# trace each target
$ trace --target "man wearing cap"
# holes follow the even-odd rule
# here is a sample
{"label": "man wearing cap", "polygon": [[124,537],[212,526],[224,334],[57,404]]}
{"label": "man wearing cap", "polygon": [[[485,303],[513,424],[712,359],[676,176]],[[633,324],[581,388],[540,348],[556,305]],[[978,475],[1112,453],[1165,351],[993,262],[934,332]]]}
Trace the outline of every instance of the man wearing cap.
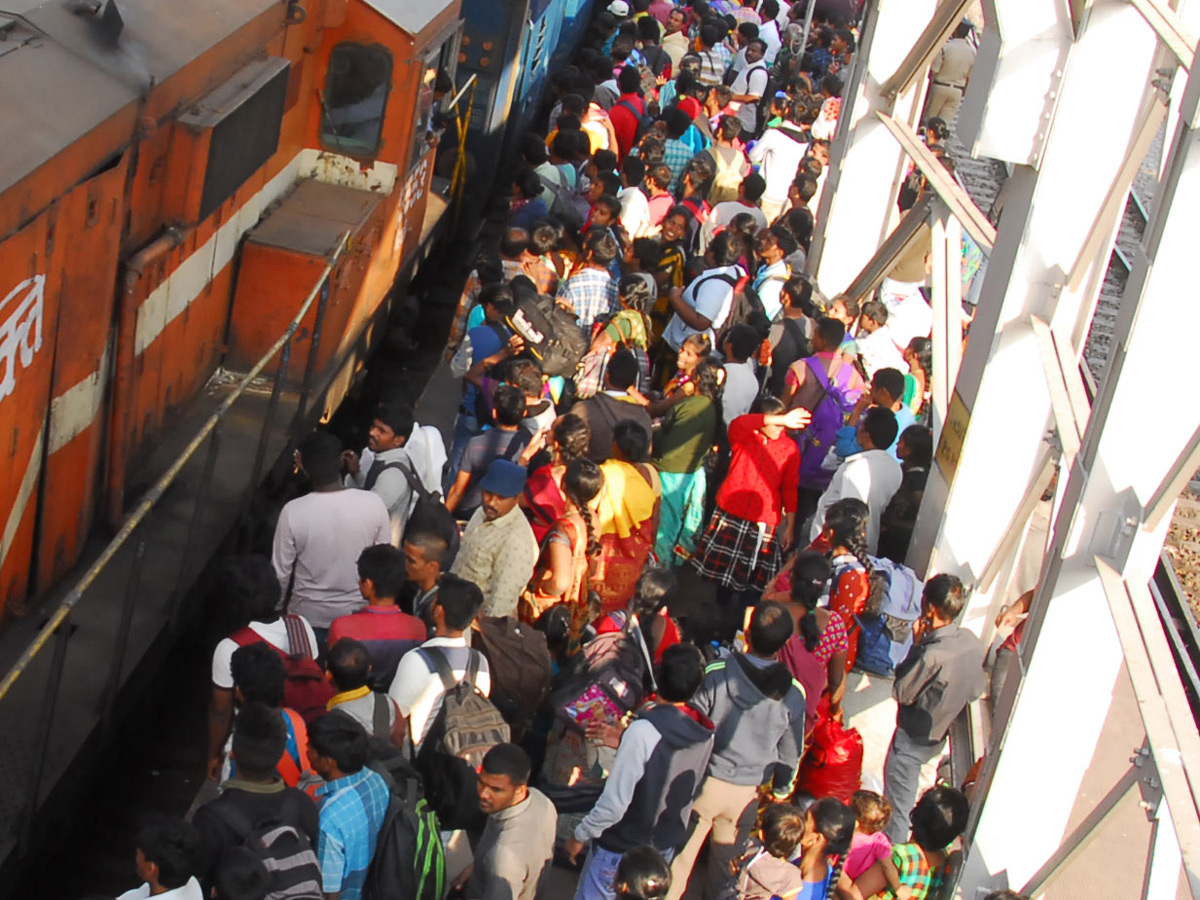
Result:
{"label": "man wearing cap", "polygon": [[625,0],[613,0],[607,7],[607,11],[613,15],[616,20],[618,27],[630,14],[630,4]]}
{"label": "man wearing cap", "polygon": [[478,585],[484,598],[480,614],[484,616],[514,615],[519,597],[531,578],[538,555],[537,542],[525,515],[518,507],[518,499],[525,487],[526,471],[523,466],[505,459],[496,459],[490,465],[481,483],[482,503],[470,519],[464,531],[459,552],[451,569],[452,573]]}

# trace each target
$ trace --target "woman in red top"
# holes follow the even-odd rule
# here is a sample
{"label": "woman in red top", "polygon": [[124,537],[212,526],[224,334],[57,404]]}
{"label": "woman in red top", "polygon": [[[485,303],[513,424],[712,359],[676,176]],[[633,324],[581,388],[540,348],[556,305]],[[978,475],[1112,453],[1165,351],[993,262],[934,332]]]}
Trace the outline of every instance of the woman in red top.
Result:
{"label": "woman in red top", "polygon": [[762,589],[780,569],[782,549],[792,542],[798,484],[799,454],[795,443],[786,434],[787,429],[801,429],[810,419],[809,411],[799,408],[784,413],[782,403],[774,397],[764,396],[756,400],[750,413],[734,419],[727,431],[732,454],[729,471],[718,492],[714,514],[691,561],[700,576],[728,590],[739,592]]}
{"label": "woman in red top", "polygon": [[869,510],[864,502],[855,498],[847,498],[833,503],[826,512],[822,532],[810,549],[826,550],[833,568],[833,577],[830,594],[829,610],[840,615],[844,623],[847,642],[845,657],[846,672],[855,664],[860,627],[855,616],[861,615],[870,596],[872,567],[867,552],[866,529]]}
{"label": "woman in red top", "polygon": [[669,607],[675,600],[678,594],[678,582],[672,571],[664,566],[647,566],[638,580],[634,593],[626,611],[614,611],[597,620],[594,627],[598,634],[621,631],[630,619],[641,628],[643,637],[655,663],[660,663],[664,650],[681,641],[681,634],[678,626],[670,614]]}
{"label": "woman in red top", "polygon": [[[552,430],[552,462],[538,468],[528,476],[524,493],[520,501],[539,546],[556,523],[566,513],[567,501],[562,486],[562,480],[568,464],[574,460],[587,458],[590,441],[590,431],[586,422],[577,416],[569,414],[557,419]],[[533,440],[522,456],[521,462],[526,465],[536,451],[538,442]]]}

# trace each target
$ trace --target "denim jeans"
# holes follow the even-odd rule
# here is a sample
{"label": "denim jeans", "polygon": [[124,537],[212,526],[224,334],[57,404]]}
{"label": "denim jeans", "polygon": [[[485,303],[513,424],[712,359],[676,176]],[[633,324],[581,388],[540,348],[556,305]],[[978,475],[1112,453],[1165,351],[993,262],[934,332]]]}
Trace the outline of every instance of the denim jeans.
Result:
{"label": "denim jeans", "polygon": [[479,423],[474,415],[468,415],[460,411],[455,421],[451,448],[449,453],[445,479],[443,487],[443,497],[448,493],[457,476],[467,444],[470,438],[479,432]]}
{"label": "denim jeans", "polygon": [[[593,842],[580,874],[574,900],[615,900],[616,893],[614,884],[618,866],[622,857],[621,853],[605,850]],[[661,851],[668,864],[674,854],[673,850]]]}

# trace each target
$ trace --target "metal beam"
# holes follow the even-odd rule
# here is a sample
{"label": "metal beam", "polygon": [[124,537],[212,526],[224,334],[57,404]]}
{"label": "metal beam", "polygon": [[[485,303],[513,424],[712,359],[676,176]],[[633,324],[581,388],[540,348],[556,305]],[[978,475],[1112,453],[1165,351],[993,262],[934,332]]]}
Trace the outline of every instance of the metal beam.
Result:
{"label": "metal beam", "polygon": [[1196,429],[1187,446],[1177,459],[1149,500],[1145,504],[1144,521],[1145,527],[1151,530],[1157,529],[1162,520],[1171,510],[1185,487],[1200,468],[1200,429]]}
{"label": "metal beam", "polygon": [[877,111],[876,115],[922,172],[929,184],[949,207],[950,211],[962,224],[972,238],[986,253],[990,253],[996,240],[996,229],[926,145],[908,125],[881,111]]}
{"label": "metal beam", "polygon": [[1021,889],[1020,893],[1031,897],[1040,892],[1087,847],[1095,832],[1099,831],[1118,808],[1122,800],[1136,789],[1139,780],[1140,770],[1132,765],[1086,818],[1076,827],[1056,852]]}
{"label": "metal beam", "polygon": [[1049,392],[1054,416],[1066,466],[1070,467],[1079,450],[1087,422],[1086,397],[1084,401],[1085,406],[1082,412],[1072,400],[1072,392],[1067,383],[1072,374],[1079,387],[1074,393],[1082,392],[1082,384],[1076,364],[1072,361],[1068,368],[1064,367],[1058,343],[1048,324],[1038,316],[1030,316],[1030,323],[1037,341]]}
{"label": "metal beam", "polygon": [[[1147,377],[1163,383],[1186,383],[1194,363],[1185,355],[1162,354],[1162,333],[1188,334],[1200,326],[1200,308],[1179,302],[1179,286],[1193,278],[1195,234],[1200,230],[1200,139],[1182,121],[1173,138],[1141,253],[1137,254],[1114,329],[1113,350],[1073,465],[1063,473],[1050,545],[1019,649],[1026,668],[1021,684],[1005,687],[1004,698],[1019,698],[993,732],[964,867],[963,896],[1006,879],[1014,885],[1032,881],[1064,840],[1088,772],[1115,763],[1127,750],[1100,739],[1106,726],[1126,735],[1143,724],[1162,780],[1191,895],[1200,897],[1200,815],[1195,798],[1200,784],[1200,742],[1148,588],[1167,527],[1162,517],[1155,528],[1144,522],[1140,497],[1167,496],[1162,484],[1200,428],[1200,408],[1145,389]],[[1086,157],[1074,140],[1095,109],[1087,87],[1111,65],[1113,51],[1134,51],[1145,82],[1128,83],[1121,102],[1108,104],[1124,136],[1134,136],[1147,88],[1163,51],[1157,37],[1129,4],[1095,0],[1072,56],[1038,184],[1055,181],[1047,196],[1059,200],[1043,210],[1006,207],[1002,233],[1016,208],[1028,237],[1036,215],[1044,212],[1024,270],[1013,275],[1010,325],[1021,325],[1032,315],[1064,322],[1075,322],[1069,292],[1051,286],[1076,258],[1087,229],[1067,235],[1062,230],[1083,224],[1070,213],[1099,214],[1112,179],[1125,164],[1125,142],[1107,152],[1106,167],[1074,170]],[[958,553],[979,551],[979,541],[963,527],[971,499],[994,498],[989,513],[995,517],[1013,480],[997,485],[1002,477],[986,449],[1001,438],[989,423],[1002,418],[1006,460],[1043,435],[1051,398],[1021,395],[1022,418],[1012,404],[1013,382],[1036,361],[1010,341],[988,362],[988,380],[1001,373],[1009,385],[1006,418],[998,390],[979,393],[953,490],[970,489],[945,509],[947,564]],[[1056,749],[1056,776],[1039,797],[1039,816],[1025,822],[1021,845],[1011,841],[1011,823],[1021,813],[1017,787],[1048,744]],[[1073,677],[1071,654],[1084,643],[1089,649],[1087,678]],[[1177,875],[1169,853],[1162,853],[1163,870],[1154,875],[1173,890]],[[1173,840],[1164,820],[1155,837],[1157,846]],[[971,520],[976,532],[991,528],[986,516]],[[976,622],[995,611],[980,608]],[[1033,296],[1045,305],[1030,308]]]}
{"label": "metal beam", "polygon": [[1075,262],[1069,271],[1067,283],[1070,290],[1077,291],[1082,285],[1084,277],[1093,265],[1101,264],[1101,249],[1111,243],[1112,225],[1123,212],[1135,177],[1142,165],[1166,117],[1166,93],[1160,88],[1149,93],[1123,165],[1114,177],[1107,192],[1101,214],[1096,218]]}
{"label": "metal beam", "polygon": [[984,591],[990,591],[995,580],[1016,551],[1023,533],[1034,510],[1052,481],[1055,471],[1055,461],[1058,451],[1047,444],[1043,451],[1040,464],[1037,468],[1020,506],[1014,515],[1002,540],[980,573],[976,587]]}
{"label": "metal beam", "polygon": [[939,197],[933,208],[931,241],[933,298],[932,349],[933,368],[931,389],[933,442],[936,447],[947,418],[962,358],[962,281],[961,276],[962,228],[959,219],[951,213],[944,199]]}
{"label": "metal beam", "polygon": [[880,85],[880,93],[886,98],[893,99],[908,88],[918,78],[923,77],[933,59],[961,21],[972,0],[943,0],[936,10],[933,17],[895,72]]}
{"label": "metal beam", "polygon": [[858,52],[846,83],[838,129],[831,145],[831,160],[817,216],[818,224],[805,270],[816,277],[824,293],[831,295],[842,291],[864,267],[898,222],[896,199],[907,165],[903,152],[873,113],[878,109],[914,126],[919,122],[926,84],[918,81],[892,99],[881,96],[878,86],[899,67],[937,8],[936,0],[871,0],[866,9]]}
{"label": "metal beam", "polygon": [[873,292],[892,269],[896,261],[909,247],[922,227],[928,220],[932,198],[931,194],[923,194],[896,227],[892,231],[864,267],[842,292],[859,299],[866,298]]}
{"label": "metal beam", "polygon": [[1180,20],[1176,12],[1160,0],[1128,0],[1137,9],[1184,68],[1190,71],[1193,67],[1197,45],[1197,41]]}
{"label": "metal beam", "polygon": [[1200,893],[1200,809],[1195,801],[1200,787],[1200,740],[1190,716],[1173,716],[1171,710],[1188,710],[1187,701],[1147,585],[1139,582],[1131,584],[1105,560],[1096,557],[1095,564],[1125,657],[1125,665],[1134,687],[1149,746],[1180,845],[1185,868],[1193,895]]}

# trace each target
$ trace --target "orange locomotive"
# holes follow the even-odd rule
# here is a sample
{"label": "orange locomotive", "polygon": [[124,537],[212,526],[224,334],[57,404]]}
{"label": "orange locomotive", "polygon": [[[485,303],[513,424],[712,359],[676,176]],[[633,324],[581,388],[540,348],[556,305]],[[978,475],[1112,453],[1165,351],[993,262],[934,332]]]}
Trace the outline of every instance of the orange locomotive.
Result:
{"label": "orange locomotive", "polygon": [[[382,306],[399,273],[409,269],[444,202],[429,203],[433,158],[428,138],[438,71],[451,75],[458,55],[460,0],[210,0],[197,4],[149,0],[9,0],[0,18],[0,344],[0,573],[0,603],[16,604],[59,579],[77,560],[98,509],[117,523],[125,503],[125,475],[161,437],[168,413],[197,394],[218,365],[245,370],[279,337],[346,232],[350,240],[333,273],[315,370],[329,374],[353,363],[350,350]],[[301,328],[292,345],[292,360],[305,358],[312,328]]]}

